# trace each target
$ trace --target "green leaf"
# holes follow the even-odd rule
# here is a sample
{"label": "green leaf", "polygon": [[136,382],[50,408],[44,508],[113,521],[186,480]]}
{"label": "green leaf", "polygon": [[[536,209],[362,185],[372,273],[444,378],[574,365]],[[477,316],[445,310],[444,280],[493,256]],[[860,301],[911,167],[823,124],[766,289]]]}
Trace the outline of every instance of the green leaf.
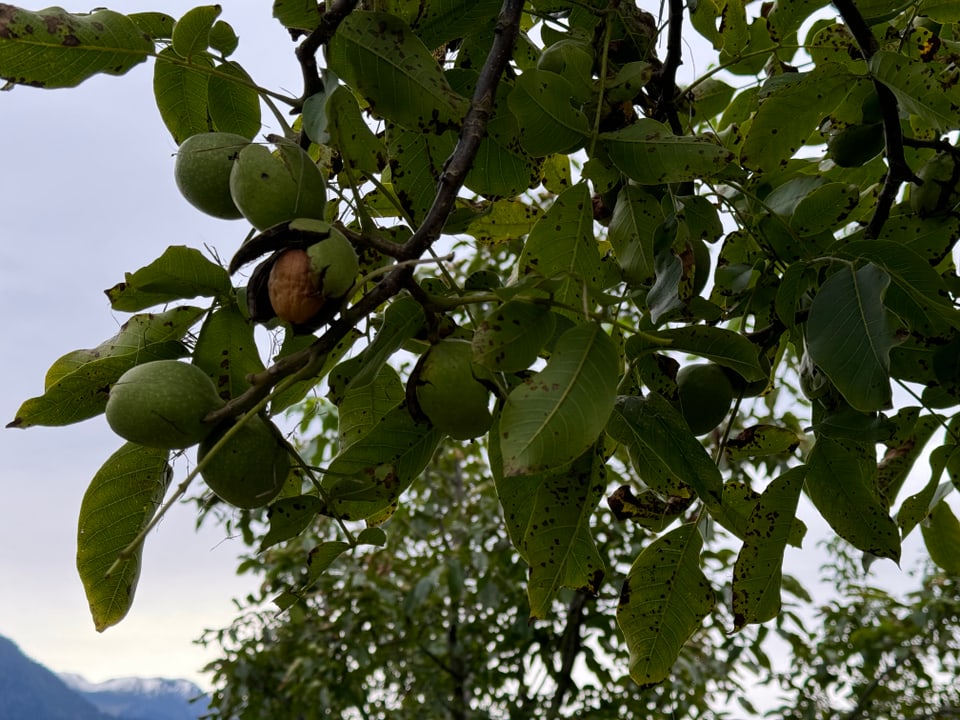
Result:
{"label": "green leaf", "polygon": [[569,153],[583,146],[591,131],[589,123],[585,115],[570,103],[574,93],[572,84],[561,75],[543,70],[533,69],[525,72],[516,81],[508,100],[509,108],[519,123],[520,142],[524,149],[534,157],[542,157],[555,153]]}
{"label": "green leaf", "polygon": [[111,456],[97,472],[85,494],[80,508],[77,545],[77,567],[86,595],[96,629],[99,633],[118,623],[128,612],[132,604],[141,568],[143,544],[108,577],[107,573],[122,552],[151,521],[164,496],[172,478],[172,471],[168,463],[169,451],[127,443]]}
{"label": "green leaf", "polygon": [[320,25],[321,13],[318,3],[314,0],[274,0],[272,14],[285,28],[312,31]]}
{"label": "green leaf", "polygon": [[161,12],[142,12],[140,13],[132,13],[126,16],[149,38],[154,40],[171,38],[175,20],[172,16]]}
{"label": "green leaf", "polygon": [[387,537],[386,533],[381,527],[366,527],[359,532],[356,539],[357,545],[371,545],[381,547],[386,546]]}
{"label": "green leaf", "polygon": [[955,23],[960,22],[960,7],[956,4],[955,0],[925,0],[922,7],[922,13],[938,23]]}
{"label": "green leaf", "polygon": [[687,496],[691,487],[708,506],[720,505],[723,488],[721,473],[703,446],[692,434],[678,411],[657,393],[650,392],[645,397],[629,396],[618,396],[607,426],[607,434],[628,448],[632,462],[641,480],[650,488],[666,496]]}
{"label": "green leaf", "polygon": [[340,555],[350,549],[350,544],[344,541],[327,541],[319,544],[308,552],[307,561],[307,579],[305,587],[312,585],[333,563]]}
{"label": "green leaf", "polygon": [[335,404],[339,404],[349,388],[358,388],[373,382],[390,356],[421,330],[425,322],[425,317],[422,306],[410,296],[397,299],[391,303],[384,313],[382,323],[378,332],[371,343],[358,355],[346,361],[332,371],[329,381],[329,397]]}
{"label": "green leaf", "polygon": [[382,418],[403,402],[405,395],[404,386],[397,372],[389,365],[384,365],[373,382],[349,388],[339,405],[338,420],[338,432],[341,451],[345,449],[371,431]]}
{"label": "green leaf", "polygon": [[684,182],[716,176],[724,171],[736,159],[732,153],[707,137],[687,135],[681,136],[674,135],[667,126],[648,118],[643,118],[621,130],[600,134],[600,139],[607,150],[614,165],[632,180],[644,185]]}
{"label": "green leaf", "polygon": [[219,394],[225,400],[237,397],[251,386],[246,376],[261,372],[265,369],[255,341],[253,324],[246,318],[234,302],[217,309],[207,317],[201,326],[194,350],[193,363],[205,371],[213,380]]}
{"label": "green leaf", "polygon": [[555,316],[546,304],[530,302],[522,299],[515,299],[502,304],[482,321],[474,334],[472,341],[474,362],[495,371],[516,372],[526,369],[535,362],[540,352],[553,335],[556,323]]}
{"label": "green leaf", "polygon": [[181,340],[189,329],[207,311],[202,308],[181,306],[160,314],[143,314],[134,316],[122,326],[117,334],[94,349],[76,350],[58,359],[47,372],[44,395],[26,400],[18,410],[16,418],[6,426],[24,428],[36,425],[61,426],[74,423],[96,416],[104,411],[110,386],[127,370],[139,364],[158,359],[171,359],[185,356],[188,352]]}
{"label": "green leaf", "polygon": [[960,313],[948,299],[949,291],[943,279],[930,263],[908,246],[894,241],[877,239],[865,241],[856,241],[844,244],[837,254],[859,260],[867,260],[881,268],[890,276],[891,284],[884,296],[885,304],[912,327],[922,331],[942,329],[945,322],[955,329],[960,329]]}
{"label": "green leaf", "polygon": [[593,233],[593,216],[589,190],[585,183],[579,183],[558,196],[552,205],[533,227],[521,252],[519,260],[520,275],[535,274],[547,278],[559,278],[561,282],[560,288],[554,295],[555,301],[577,310],[567,310],[579,314],[583,301],[583,291],[585,283],[589,289],[598,290],[603,286],[603,273],[600,255]]}
{"label": "green leaf", "polygon": [[960,467],[960,446],[950,444],[935,448],[930,454],[931,476],[924,488],[904,500],[896,516],[896,520],[901,532],[901,537],[905,539],[939,501],[953,489],[950,482],[939,483],[945,467],[950,466],[954,475]]}
{"label": "green leaf", "polygon": [[700,567],[701,538],[695,525],[685,525],[669,532],[648,545],[634,561],[622,588],[616,616],[629,650],[631,679],[643,688],[653,686],[666,680],[684,644],[700,626],[715,604],[715,593]]}
{"label": "green leaf", "polygon": [[239,64],[231,61],[219,64],[215,72],[209,76],[207,88],[207,101],[211,123],[216,131],[233,133],[252,139],[261,131],[261,111],[259,95],[251,78]]}
{"label": "green leaf", "polygon": [[[338,86],[327,97],[324,104],[324,110],[326,121],[326,130],[329,135],[329,142],[339,150],[345,166],[358,170],[369,175],[377,174],[387,164],[387,150],[382,140],[375,135],[363,119],[355,96],[345,86]],[[322,142],[319,138],[313,137],[314,142]]]}
{"label": "green leaf", "polygon": [[478,31],[493,26],[499,13],[501,5],[500,0],[426,0],[420,3],[419,13],[414,28],[427,47],[431,49],[436,48],[449,41],[458,38],[465,38]]}
{"label": "green leaf", "polygon": [[272,546],[296,536],[305,530],[320,511],[322,504],[317,497],[310,495],[298,495],[300,496],[282,498],[271,504],[266,512],[269,523],[269,528],[262,538],[259,548],[260,553]]}
{"label": "green leaf", "polygon": [[172,48],[181,57],[188,60],[192,59],[195,55],[206,52],[209,44],[210,32],[214,23],[221,12],[221,7],[217,5],[196,6],[186,12],[175,24],[172,35]]}
{"label": "green leaf", "polygon": [[960,523],[948,504],[942,499],[930,512],[925,522],[920,525],[925,545],[934,563],[951,575],[960,575]]}
{"label": "green leaf", "polygon": [[530,568],[527,591],[531,610],[531,618],[542,619],[551,617],[551,605],[560,589],[565,587],[596,595],[604,575],[604,566],[590,531],[590,519],[606,487],[605,465],[601,446],[592,447],[572,463],[560,469],[522,477],[504,477],[500,444],[494,432],[491,440],[490,461],[511,540]]}
{"label": "green leaf", "polygon": [[154,94],[162,120],[178,145],[189,136],[210,131],[211,127],[208,117],[208,85],[209,73],[212,63],[206,55],[195,56],[191,65],[187,65],[169,46],[158,53],[154,69]]}
{"label": "green leaf", "polygon": [[367,518],[393,504],[430,461],[443,434],[429,424],[414,421],[405,404],[393,409],[364,436],[339,453],[331,462],[323,476],[322,483],[324,490],[324,514],[351,520]]}
{"label": "green leaf", "polygon": [[798,446],[803,437],[795,431],[785,427],[762,424],[748,427],[727,442],[726,449],[728,456],[735,461],[740,461],[750,458],[788,453],[792,453]]}
{"label": "green leaf", "polygon": [[732,606],[735,630],[742,629],[746,624],[761,623],[776,617],[780,609],[780,592],[784,551],[791,533],[806,471],[802,466],[791,469],[772,481],[761,495],[748,521],[743,544],[734,567],[732,591]]}
{"label": "green leaf", "polygon": [[789,219],[790,225],[800,236],[812,236],[827,230],[831,230],[843,221],[859,203],[860,198],[858,186],[852,184],[833,182],[815,188],[799,201]]}
{"label": "green leaf", "polygon": [[467,225],[464,232],[472,236],[479,242],[499,242],[527,235],[543,213],[538,207],[528,205],[524,202],[517,200],[499,200],[490,203],[484,207],[483,211]]}
{"label": "green leaf", "polygon": [[125,281],[105,291],[114,310],[131,312],[181,299],[192,298],[200,296],[213,297],[230,293],[233,289],[227,270],[208,259],[198,250],[184,246],[171,246],[156,260],[133,273],[125,273]]}
{"label": "green leaf", "polygon": [[499,431],[505,477],[536,474],[564,465],[578,457],[594,443],[606,424],[614,403],[620,363],[616,344],[596,323],[588,323],[573,328],[562,335],[544,368],[512,391],[507,398],[500,417]]}
{"label": "green leaf", "polygon": [[900,561],[900,539],[898,527],[888,514],[876,495],[877,463],[872,443],[848,441],[842,443],[828,436],[820,434],[807,460],[806,491],[816,508],[838,535],[859,549],[877,556]]}
{"label": "green leaf", "polygon": [[849,92],[856,77],[837,64],[825,63],[806,73],[792,73],[778,77],[785,78],[763,97],[747,133],[741,152],[740,160],[743,165],[759,172],[770,172],[784,165],[806,142],[821,120],[838,106]]}
{"label": "green leaf", "polygon": [[911,114],[916,115],[943,133],[957,128],[960,108],[960,89],[955,82],[945,81],[941,75],[945,68],[941,63],[926,63],[906,57],[895,52],[879,51],[870,58],[869,67],[874,77],[893,91],[901,108]]}
{"label": "green leaf", "polygon": [[843,266],[827,279],[815,296],[810,308],[806,332],[807,348],[812,359],[830,379],[851,406],[863,412],[878,411],[891,405],[891,391],[889,377],[890,351],[897,343],[894,320],[884,306],[884,297],[891,276],[877,265],[868,264],[854,272],[850,266]]}
{"label": "green leaf", "polygon": [[[295,383],[280,391],[272,400],[270,406],[270,415],[276,415],[304,399],[307,394],[316,387],[319,378],[325,377],[351,348],[355,342],[363,336],[359,331],[353,328],[337,343],[324,360],[323,366],[314,376]],[[281,358],[304,349],[313,343],[316,337],[308,335],[294,335],[290,333],[285,333],[284,342],[280,352],[273,360]]]}
{"label": "green leaf", "polygon": [[659,200],[636,185],[627,185],[619,192],[609,227],[608,239],[614,250],[625,280],[632,285],[644,285],[652,282],[655,274],[654,240],[657,229],[663,224],[664,218]]}
{"label": "green leaf", "polygon": [[227,22],[218,20],[210,30],[209,39],[210,48],[218,52],[224,57],[231,55],[237,48],[239,44],[239,39],[231,25]]}
{"label": "green leaf", "polygon": [[92,76],[101,73],[121,75],[145,60],[153,50],[153,43],[130,18],[104,8],[89,14],[71,14],[57,7],[34,12],[3,3],[0,7],[0,77],[12,83],[49,88],[73,87]]}
{"label": "green leaf", "polygon": [[415,133],[441,133],[459,127],[469,102],[451,89],[441,69],[429,50],[400,18],[386,13],[354,11],[345,18],[328,46],[328,67],[368,100],[373,112]]}
{"label": "green leaf", "polygon": [[410,131],[391,122],[386,122],[386,144],[391,167],[391,179],[394,191],[404,209],[415,224],[422,222],[433,203],[436,193],[436,187],[445,162],[455,147],[456,139],[450,132],[439,136],[416,131]]}
{"label": "green leaf", "polygon": [[[669,341],[669,350],[684,351],[705,358],[736,371],[748,382],[756,381],[764,378],[766,374],[759,363],[757,346],[741,334],[729,329],[703,325],[691,325],[680,327],[661,329],[649,335]],[[635,356],[644,351],[665,349],[663,344],[646,344],[642,336],[634,336],[626,347],[628,356]]]}

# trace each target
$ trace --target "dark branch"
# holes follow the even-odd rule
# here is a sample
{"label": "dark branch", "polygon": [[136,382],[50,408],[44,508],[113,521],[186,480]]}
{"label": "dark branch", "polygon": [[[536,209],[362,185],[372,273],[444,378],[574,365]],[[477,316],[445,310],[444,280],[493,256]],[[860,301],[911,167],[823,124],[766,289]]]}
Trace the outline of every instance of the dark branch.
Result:
{"label": "dark branch", "polygon": [[656,102],[656,119],[662,121],[667,119],[674,134],[679,135],[684,134],[676,109],[676,74],[679,67],[682,63],[682,49],[683,0],[669,0],[669,24],[667,46],[667,54],[662,68],[659,75],[659,96]]}
{"label": "dark branch", "polygon": [[317,68],[316,55],[322,45],[329,41],[340,24],[357,4],[359,0],[335,0],[323,14],[319,24],[296,49],[296,56],[301,66],[304,80],[303,93],[295,109],[298,113],[302,108],[303,102],[309,97],[323,90],[323,85]]}
{"label": "dark branch", "polygon": [[439,236],[473,162],[493,111],[495,94],[501,76],[511,56],[518,32],[523,4],[522,0],[505,0],[495,28],[495,37],[489,54],[479,75],[469,110],[466,115],[457,146],[446,162],[439,181],[439,188],[432,206],[421,225],[396,256],[399,259],[413,259],[421,256]]}
{"label": "dark branch", "polygon": [[563,634],[560,641],[561,661],[561,667],[557,677],[557,686],[552,699],[548,718],[554,718],[560,717],[560,713],[565,697],[574,685],[572,674],[574,664],[581,651],[581,627],[583,623],[584,608],[590,595],[582,591],[576,591],[568,605],[566,621]]}
{"label": "dark branch", "polygon": [[[504,0],[491,50],[480,73],[470,107],[465,118],[459,141],[446,163],[433,204],[424,221],[410,239],[391,254],[399,260],[412,260],[420,257],[438,238],[475,157],[493,110],[495,93],[501,76],[509,61],[518,32],[523,5],[523,0]],[[396,268],[353,305],[346,309],[310,347],[280,359],[264,371],[250,377],[251,388],[205,418],[209,423],[240,415],[268,396],[272,388],[285,378],[300,373],[307,377],[322,366],[323,360],[360,321],[405,287],[413,271],[410,265]],[[325,20],[339,7],[341,14],[327,34],[322,36],[323,24],[298,48],[298,57],[314,36],[330,38],[336,26],[357,2],[353,0],[336,3],[324,16]],[[319,47],[311,45],[311,58]]]}
{"label": "dark branch", "polygon": [[[865,234],[867,238],[875,238],[879,236],[892,208],[902,183],[916,178],[906,161],[904,153],[904,140],[900,123],[898,105],[895,95],[888,87],[874,78],[873,82],[878,97],[884,130],[886,154],[888,168],[874,213],[867,227]],[[834,4],[854,38],[866,63],[878,51],[879,45],[869,26],[852,0],[834,0]]]}

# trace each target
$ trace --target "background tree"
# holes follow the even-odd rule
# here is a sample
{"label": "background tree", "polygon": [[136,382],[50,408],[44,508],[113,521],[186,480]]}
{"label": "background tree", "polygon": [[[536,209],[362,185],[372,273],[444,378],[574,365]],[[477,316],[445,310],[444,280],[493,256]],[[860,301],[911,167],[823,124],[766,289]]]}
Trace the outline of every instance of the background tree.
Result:
{"label": "background tree", "polygon": [[[125,443],[94,477],[80,512],[78,567],[99,630],[122,620],[133,600],[142,541],[198,474],[219,499],[268,522],[246,527],[261,549],[316,541],[276,600],[282,610],[312,608],[314,585],[350,551],[366,550],[387,568],[383,545],[403,556],[404,521],[398,507],[425,492],[424,473],[441,451],[436,473],[457,475],[453,459],[467,440],[482,445],[503,523],[485,513],[487,536],[506,538],[529,569],[525,586],[529,619],[566,628],[577,604],[612,591],[597,647],[608,651],[613,620],[622,633],[630,676],[640,689],[660,684],[703,642],[705,625],[741,631],[780,615],[784,549],[804,537],[795,509],[804,492],[835,533],[870,558],[899,559],[902,538],[920,527],[932,561],[956,575],[960,527],[947,501],[956,486],[959,315],[953,251],[958,234],[957,9],[942,0],[823,3],[668,2],[661,20],[628,2],[344,2],[294,5],[277,0],[273,12],[294,38],[305,85],[299,98],[261,87],[231,57],[239,41],[217,6],[198,6],[177,20],[161,13],[33,11],[0,4],[0,75],[13,85],[68,88],[97,73],[120,73],[152,57],[157,108],[180,147],[174,172],[187,200],[206,213],[248,221],[252,228],[226,268],[191,247],[175,246],[106,292],[114,311],[135,313],[113,339],[62,356],[47,373],[43,395],[25,401],[10,426],[65,425],[103,413]],[[316,391],[336,407],[337,431],[306,425],[287,440],[272,419]],[[682,89],[675,78],[691,31],[714,46],[717,64]],[[448,628],[469,620],[450,610],[477,584],[479,568],[459,560],[465,581],[452,583],[442,611]],[[651,531],[610,543],[595,519],[604,497],[614,516]],[[724,532],[737,539],[737,556],[723,578],[710,571]],[[428,503],[480,502],[484,485],[471,473],[472,484]],[[534,656],[563,690],[563,649]],[[907,489],[908,473],[925,450],[932,470],[922,487]],[[270,358],[257,346],[254,325],[274,333]],[[795,417],[794,377],[808,401],[804,417]],[[472,537],[442,531],[435,537],[468,548]],[[277,133],[263,135],[262,105],[273,114]],[[448,678],[461,678],[456,640]],[[463,710],[466,685],[447,695]]]}

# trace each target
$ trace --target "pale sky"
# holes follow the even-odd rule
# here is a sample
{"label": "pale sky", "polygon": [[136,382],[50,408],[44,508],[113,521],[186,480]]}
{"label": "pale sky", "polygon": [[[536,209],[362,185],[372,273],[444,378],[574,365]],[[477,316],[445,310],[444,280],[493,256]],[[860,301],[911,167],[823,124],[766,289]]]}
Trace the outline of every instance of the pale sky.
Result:
{"label": "pale sky", "polygon": [[[172,178],[174,143],[163,126],[153,100],[150,62],[119,78],[99,76],[72,90],[42,91],[23,87],[0,95],[4,137],[0,182],[4,216],[0,231],[0,301],[7,329],[0,356],[4,382],[0,390],[0,416],[9,423],[23,399],[42,393],[43,375],[54,360],[72,349],[92,347],[113,335],[128,315],[111,311],[102,291],[161,254],[171,244],[215,247],[222,258],[230,258],[248,230],[245,223],[210,219],[189,206],[179,195]],[[176,507],[147,540],[142,575],[134,604],[127,618],[101,635],[94,630],[74,564],[76,521],[83,492],[100,465],[120,444],[101,417],[71,427],[0,431],[5,516],[0,526],[0,633],[13,639],[30,656],[57,671],[77,672],[94,681],[128,675],[182,677],[209,684],[198,670],[214,656],[193,644],[205,628],[226,626],[236,612],[232,600],[254,588],[257,578],[235,576],[236,559],[243,543],[224,538],[222,528],[210,527],[197,534],[193,506]],[[288,34],[270,16],[270,4],[226,0],[222,17],[233,25],[242,40],[235,56],[261,85],[297,94],[300,78]],[[194,4],[180,0],[153,3],[127,2],[114,4],[125,12],[161,9],[177,16]],[[791,551],[788,561],[814,570],[823,560],[812,533],[802,553]],[[891,563],[884,563],[879,572],[896,585],[899,573]]]}
{"label": "pale sky", "polygon": [[[243,240],[247,224],[212,219],[191,208],[179,195],[172,176],[175,144],[162,124],[152,96],[151,61],[120,77],[98,76],[73,89],[45,91],[22,87],[0,95],[4,137],[0,175],[3,221],[0,230],[0,306],[5,308],[6,339],[0,348],[0,363],[5,381],[0,388],[0,415],[7,424],[23,400],[42,393],[45,370],[61,355],[73,349],[91,347],[112,336],[129,315],[112,312],[102,291],[160,255],[168,245],[213,246],[227,260]],[[206,683],[197,671],[213,656],[192,644],[204,628],[225,626],[234,614],[233,597],[241,597],[256,585],[256,578],[235,576],[236,556],[244,549],[240,540],[225,540],[223,528],[210,527],[197,534],[193,505],[176,506],[147,541],[140,583],[131,611],[121,623],[99,635],[94,629],[74,564],[77,517],[83,493],[99,466],[121,443],[101,417],[66,428],[0,429],[4,517],[0,527],[0,633],[13,639],[28,655],[58,671],[77,672],[94,681],[125,675],[184,677]],[[289,35],[270,15],[271,3],[226,1],[221,18],[232,24],[242,40],[234,56],[261,84],[298,94],[300,77]],[[177,17],[196,3],[161,1],[111,4],[123,12],[161,9]],[[66,5],[79,13],[89,6]]]}

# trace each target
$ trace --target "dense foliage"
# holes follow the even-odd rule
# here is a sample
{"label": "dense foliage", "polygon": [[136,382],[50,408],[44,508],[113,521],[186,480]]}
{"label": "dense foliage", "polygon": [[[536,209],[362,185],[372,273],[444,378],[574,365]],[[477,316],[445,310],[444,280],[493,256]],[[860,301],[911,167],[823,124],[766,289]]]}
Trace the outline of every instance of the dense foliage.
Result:
{"label": "dense foliage", "polygon": [[[564,663],[589,646],[598,709],[612,701],[605,660],[620,658],[638,691],[705,668],[720,691],[733,681],[709,627],[744,632],[729,642],[748,648],[763,622],[783,620],[784,548],[804,540],[796,509],[803,493],[839,537],[871,559],[899,559],[903,537],[921,531],[932,562],[960,575],[960,525],[948,502],[959,486],[960,290],[952,253],[960,231],[960,48],[958,4],[949,0],[851,0],[666,2],[660,18],[626,0],[343,0],[322,4],[276,0],[273,13],[297,44],[290,57],[303,69],[304,91],[295,98],[260,86],[233,57],[239,41],[217,5],[196,7],[178,19],[159,13],[32,11],[0,3],[0,75],[12,86],[73,87],[96,73],[118,74],[152,58],[157,107],[180,150],[173,172],[186,199],[204,213],[245,220],[227,268],[187,246],[174,246],[106,291],[113,311],[134,313],[113,339],[64,355],[47,372],[43,394],[25,401],[9,426],[66,425],[102,414],[125,442],[94,477],[79,514],[78,567],[99,630],[119,622],[133,603],[142,544],[155,522],[201,476],[217,502],[238,506],[249,541],[291,564],[274,599],[297,622],[319,623],[308,637],[352,637],[350,645],[327,648],[346,665],[340,689],[380,688],[361,702],[388,704],[406,695],[419,664],[444,666],[445,698],[466,698],[455,663],[489,652],[484,670],[512,680],[475,677],[484,704],[506,703],[506,695],[544,702],[533,682],[538,669],[557,684],[548,701],[562,704],[571,675]],[[404,627],[405,603],[418,603],[417,586],[443,580],[449,592],[433,609],[439,626]],[[383,569],[362,595],[315,592],[366,563]],[[715,52],[704,73],[681,88],[676,72],[693,42]],[[276,423],[283,412],[318,394],[317,418],[285,437]],[[394,600],[385,628],[353,621],[373,595]],[[422,655],[390,654],[390,633],[417,631]],[[463,648],[449,629],[498,620]],[[487,592],[490,614],[461,612],[464,596]],[[181,367],[198,367],[212,382],[172,383]],[[254,338],[255,325],[269,329],[277,352],[268,358]],[[391,672],[358,673],[372,650]],[[680,703],[669,686],[642,703]],[[411,544],[437,551],[411,566]],[[272,113],[275,132],[266,134],[261,109]]]}

